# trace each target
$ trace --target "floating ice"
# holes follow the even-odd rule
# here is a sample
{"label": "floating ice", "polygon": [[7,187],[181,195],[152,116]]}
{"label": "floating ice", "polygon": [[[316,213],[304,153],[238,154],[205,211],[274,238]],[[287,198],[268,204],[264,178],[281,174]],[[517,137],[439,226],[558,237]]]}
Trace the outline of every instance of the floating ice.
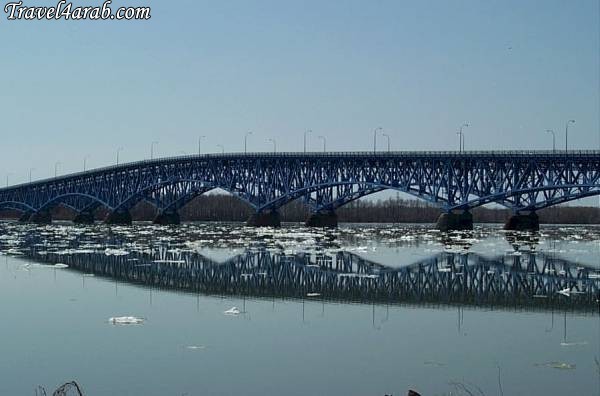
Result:
{"label": "floating ice", "polygon": [[122,249],[114,249],[108,248],[103,252],[108,256],[120,256],[127,255],[130,253]]}
{"label": "floating ice", "polygon": [[238,315],[242,312],[236,307],[233,307],[228,310],[224,311],[224,312],[225,315],[229,315],[234,316],[234,315]]}
{"label": "floating ice", "polygon": [[143,318],[139,318],[134,316],[124,316],[120,317],[112,317],[108,319],[108,322],[113,324],[114,325],[138,325],[143,324],[144,320]]}
{"label": "floating ice", "polygon": [[202,350],[206,348],[207,347],[203,346],[189,345],[191,346],[186,346],[186,349],[191,350]]}

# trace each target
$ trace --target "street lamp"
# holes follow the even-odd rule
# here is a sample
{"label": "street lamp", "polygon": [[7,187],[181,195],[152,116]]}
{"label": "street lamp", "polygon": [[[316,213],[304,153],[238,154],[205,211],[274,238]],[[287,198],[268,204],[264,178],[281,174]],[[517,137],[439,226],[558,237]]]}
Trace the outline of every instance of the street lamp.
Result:
{"label": "street lamp", "polygon": [[32,171],[36,169],[34,168],[30,168],[29,171],[29,183],[33,182],[32,181]]}
{"label": "street lamp", "polygon": [[384,129],[381,127],[379,127],[374,130],[374,153],[376,153],[376,147],[377,137],[377,133],[378,131],[382,131]]}
{"label": "street lamp", "polygon": [[83,171],[85,172],[87,168],[87,160],[90,156],[91,155],[86,155],[83,160]]}
{"label": "street lamp", "polygon": [[568,150],[568,130],[569,124],[574,123],[576,121],[571,119],[566,122],[565,133],[565,152],[569,151]]}
{"label": "street lamp", "polygon": [[203,136],[199,136],[198,141],[198,155],[201,155],[201,142],[203,138],[206,138],[206,136],[202,135]]}
{"label": "street lamp", "polygon": [[246,155],[247,151],[247,139],[249,135],[252,135],[252,132],[250,131],[246,133],[244,139],[244,152]]}
{"label": "street lamp", "polygon": [[63,165],[62,164],[59,160],[58,162],[56,162],[54,167],[55,171],[55,177],[56,179],[57,175],[59,165]]}
{"label": "street lamp", "polygon": [[460,128],[458,133],[457,131],[457,135],[459,135],[459,152],[462,152],[464,149],[464,135],[463,128],[471,126],[467,123],[464,123]]}
{"label": "street lamp", "polygon": [[224,154],[224,146],[220,144],[218,144],[217,147],[220,147],[222,151],[222,154]]}
{"label": "street lamp", "polygon": [[324,136],[318,136],[319,139],[322,139],[323,143],[323,151],[325,154],[326,150],[326,137]]}
{"label": "street lamp", "polygon": [[13,173],[7,173],[6,176],[6,187],[10,186],[9,185],[9,176]]}
{"label": "street lamp", "polygon": [[304,132],[304,153],[306,153],[307,149],[307,135],[313,132],[311,131],[313,130],[308,130]]}
{"label": "street lamp", "polygon": [[120,151],[124,150],[123,149],[123,147],[119,147],[116,152],[116,165],[119,165],[119,155]]}
{"label": "street lamp", "polygon": [[555,139],[555,132],[552,130],[547,128],[546,133],[550,133],[552,134],[553,150],[553,154],[556,150]]}
{"label": "street lamp", "polygon": [[158,145],[158,141],[153,141],[151,144],[151,152],[150,159],[152,160],[154,156],[154,146],[157,145]]}
{"label": "street lamp", "polygon": [[390,151],[390,136],[387,134],[383,133],[382,135],[387,138],[387,150],[389,154]]}
{"label": "street lamp", "polygon": [[271,138],[267,140],[271,142],[272,142],[273,146],[273,153],[276,153],[277,149],[276,148],[276,140]]}

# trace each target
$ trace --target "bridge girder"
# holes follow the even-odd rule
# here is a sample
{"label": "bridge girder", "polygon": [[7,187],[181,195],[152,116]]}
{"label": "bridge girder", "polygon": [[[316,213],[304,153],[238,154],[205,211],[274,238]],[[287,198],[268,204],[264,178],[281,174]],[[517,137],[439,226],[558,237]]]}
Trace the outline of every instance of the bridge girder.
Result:
{"label": "bridge girder", "polygon": [[575,199],[600,194],[600,151],[581,151],[565,153],[532,152],[430,153],[366,153],[207,155],[152,160],[101,169],[0,189],[0,207],[17,207],[27,211],[41,211],[61,203],[80,211],[102,205],[112,210],[127,210],[142,199],[150,200],[161,210],[176,210],[195,196],[215,188],[226,190],[246,202],[258,211],[272,211],[302,196],[315,211],[332,210],[356,199],[386,189],[401,191],[431,202],[446,211],[467,210],[494,201],[516,211],[533,211]]}

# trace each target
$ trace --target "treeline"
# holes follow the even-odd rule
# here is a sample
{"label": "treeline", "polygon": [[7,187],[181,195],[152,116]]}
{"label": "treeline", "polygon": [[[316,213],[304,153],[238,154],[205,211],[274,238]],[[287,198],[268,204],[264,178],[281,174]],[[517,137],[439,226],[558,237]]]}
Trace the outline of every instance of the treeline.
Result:
{"label": "treeline", "polygon": [[[386,223],[435,223],[440,213],[439,209],[426,202],[415,200],[407,200],[396,198],[389,198],[382,200],[360,200],[352,202],[340,208],[336,212],[340,222],[352,222],[365,223],[369,222]],[[204,195],[194,199],[179,211],[182,221],[246,221],[253,211],[250,206],[235,197],[228,195]],[[557,206],[538,211],[540,223],[555,224],[600,224],[600,209],[596,207],[570,206]],[[479,207],[472,210],[474,222],[487,223],[504,223],[511,214],[508,209]],[[283,221],[294,222],[304,222],[310,215],[310,208],[300,199],[294,201],[279,210]],[[147,202],[141,202],[132,209],[131,213],[134,220],[153,220],[157,213],[156,207]],[[69,209],[60,206],[53,209],[52,214],[53,219],[61,220],[68,220],[73,218],[75,214]],[[20,213],[7,211],[1,211],[0,218],[18,218]],[[95,214],[98,219],[104,218],[107,214],[106,210],[101,209]]]}

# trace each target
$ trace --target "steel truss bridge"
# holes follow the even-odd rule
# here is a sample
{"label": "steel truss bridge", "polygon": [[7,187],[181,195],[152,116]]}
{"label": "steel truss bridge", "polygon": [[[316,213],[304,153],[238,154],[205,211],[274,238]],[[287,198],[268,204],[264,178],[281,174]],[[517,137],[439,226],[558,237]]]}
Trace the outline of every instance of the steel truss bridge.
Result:
{"label": "steel truss bridge", "polygon": [[39,222],[51,222],[50,210],[55,206],[62,205],[77,211],[77,222],[91,222],[96,209],[103,206],[111,212],[107,222],[131,223],[130,209],[143,199],[152,203],[159,209],[158,223],[179,223],[178,210],[195,197],[217,188],[227,191],[252,206],[256,212],[249,222],[253,225],[279,225],[278,209],[293,200],[302,199],[310,206],[314,214],[308,225],[337,225],[336,209],[359,198],[384,190],[394,190],[410,194],[440,207],[445,215],[440,228],[469,228],[472,224],[471,209],[492,202],[511,209],[515,216],[514,229],[537,223],[536,210],[574,200],[600,194],[600,150],[562,152],[539,151],[439,152],[411,152],[281,153],[275,154],[259,153],[188,156],[143,161],[108,167],[0,189],[0,209],[10,209],[24,212],[24,218]]}
{"label": "steel truss bridge", "polygon": [[263,250],[251,250],[221,262],[191,251],[179,251],[159,247],[150,253],[132,252],[121,254],[111,254],[102,250],[80,251],[76,250],[48,251],[38,244],[25,254],[31,259],[50,264],[62,263],[86,274],[91,273],[117,280],[156,288],[173,289],[196,293],[292,298],[311,298],[343,301],[423,304],[452,304],[488,307],[493,306],[518,309],[549,309],[562,308],[593,312],[597,310],[600,296],[600,269],[575,263],[554,255],[532,252],[515,253],[491,258],[472,253],[443,252],[399,268],[385,266],[365,259],[353,253],[342,251],[331,254],[287,254]]}

